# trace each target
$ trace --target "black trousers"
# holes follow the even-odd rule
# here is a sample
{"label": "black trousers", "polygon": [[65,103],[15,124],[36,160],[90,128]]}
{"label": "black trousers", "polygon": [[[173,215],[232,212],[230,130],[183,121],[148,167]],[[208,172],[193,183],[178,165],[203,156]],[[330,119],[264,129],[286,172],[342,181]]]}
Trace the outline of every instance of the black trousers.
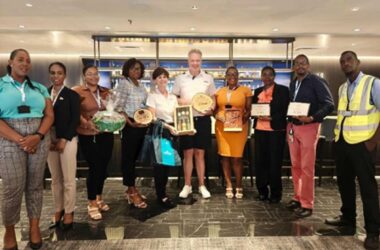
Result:
{"label": "black trousers", "polygon": [[128,186],[135,186],[135,177],[136,179],[135,173],[136,161],[144,140],[145,135],[147,131],[147,127],[143,127],[139,128],[132,127],[127,124],[122,131],[121,149],[122,149],[121,155],[121,159],[123,178],[123,185]]}
{"label": "black trousers", "polygon": [[356,217],[356,189],[355,180],[357,176],[359,184],[364,213],[365,227],[367,234],[378,235],[379,233],[380,219],[379,204],[378,189],[375,177],[375,166],[373,162],[371,154],[367,149],[363,143],[353,144],[348,144],[342,137],[336,144],[336,165],[338,185],[342,203],[341,211],[344,218],[350,221],[355,225]]}
{"label": "black trousers", "polygon": [[286,131],[271,131],[255,130],[254,139],[255,137],[255,155],[256,177],[256,184],[258,191],[260,195],[269,196],[269,191],[268,186],[270,189],[270,198],[275,199],[282,199],[282,186],[281,173],[283,154],[285,142]]}
{"label": "black trousers", "polygon": [[89,166],[88,176],[86,181],[87,187],[87,194],[89,200],[95,200],[97,195],[101,195],[103,191],[104,182],[107,176],[107,167],[112,155],[114,139],[114,135],[111,133],[101,133],[95,136],[91,135],[78,135],[80,147],[85,159]]}
{"label": "black trousers", "polygon": [[158,199],[162,199],[166,197],[167,197],[166,192],[166,187],[168,180],[169,167],[168,167],[161,165],[154,165],[154,180],[157,198]]}

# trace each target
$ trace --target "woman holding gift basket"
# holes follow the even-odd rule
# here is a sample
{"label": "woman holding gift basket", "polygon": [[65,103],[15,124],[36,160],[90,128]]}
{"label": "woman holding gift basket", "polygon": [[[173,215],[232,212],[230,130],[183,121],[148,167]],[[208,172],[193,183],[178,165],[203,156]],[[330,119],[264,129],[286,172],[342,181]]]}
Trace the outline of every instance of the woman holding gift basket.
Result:
{"label": "woman holding gift basket", "polygon": [[[153,85],[147,99],[147,105],[149,109],[157,119],[157,122],[162,122],[163,125],[162,138],[167,139],[172,146],[176,139],[172,136],[178,134],[173,126],[174,124],[173,116],[175,108],[178,104],[176,96],[168,92],[167,87],[169,76],[168,71],[161,67],[157,67],[152,74]],[[168,175],[169,167],[162,164],[155,164],[154,169],[155,186],[158,204],[165,208],[172,208],[176,206],[169,198],[166,193],[166,186],[168,179]],[[151,126],[152,130],[155,125],[157,124]]]}
{"label": "woman holding gift basket", "polygon": [[101,212],[107,211],[111,208],[103,201],[102,196],[104,182],[107,176],[107,166],[110,160],[112,154],[114,137],[112,132],[100,132],[92,120],[93,117],[98,111],[105,110],[105,105],[107,97],[109,97],[110,93],[109,89],[102,87],[98,85],[99,79],[99,73],[97,67],[92,65],[90,66],[84,66],[83,73],[84,84],[80,86],[76,86],[72,89],[80,95],[80,124],[77,130],[80,148],[89,166],[87,181],[88,209],[88,213],[91,219],[96,220],[102,219],[102,215]]}

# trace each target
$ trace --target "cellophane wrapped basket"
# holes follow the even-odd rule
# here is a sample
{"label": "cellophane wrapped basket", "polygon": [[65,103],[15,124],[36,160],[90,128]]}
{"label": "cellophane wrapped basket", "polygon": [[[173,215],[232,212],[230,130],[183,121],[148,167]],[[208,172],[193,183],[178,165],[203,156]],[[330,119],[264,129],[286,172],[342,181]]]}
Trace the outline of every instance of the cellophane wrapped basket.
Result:
{"label": "cellophane wrapped basket", "polygon": [[106,110],[104,111],[99,111],[93,116],[92,120],[93,122],[96,126],[99,131],[104,132],[113,132],[121,130],[124,128],[126,121],[124,116],[114,111],[115,103],[111,97],[107,99]]}

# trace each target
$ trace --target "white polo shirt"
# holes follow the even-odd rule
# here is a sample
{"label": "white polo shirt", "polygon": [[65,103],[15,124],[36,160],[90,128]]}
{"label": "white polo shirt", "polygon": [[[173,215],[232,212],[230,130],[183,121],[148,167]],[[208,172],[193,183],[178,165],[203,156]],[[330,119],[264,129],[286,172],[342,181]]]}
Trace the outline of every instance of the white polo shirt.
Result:
{"label": "white polo shirt", "polygon": [[[200,74],[194,77],[191,75],[189,71],[183,74],[176,77],[175,82],[173,86],[172,93],[177,96],[189,103],[190,103],[194,95],[198,93],[204,93],[210,96],[215,96],[216,90],[213,77],[201,70]],[[194,110],[193,115],[196,116],[201,116],[203,115]]]}
{"label": "white polo shirt", "polygon": [[155,109],[155,116],[160,119],[163,120],[168,123],[174,123],[174,119],[173,119],[175,107],[178,106],[177,98],[176,96],[172,94],[168,94],[168,96],[167,97],[157,90],[155,92],[151,93],[149,93],[147,99],[147,103],[146,101],[147,106]]}

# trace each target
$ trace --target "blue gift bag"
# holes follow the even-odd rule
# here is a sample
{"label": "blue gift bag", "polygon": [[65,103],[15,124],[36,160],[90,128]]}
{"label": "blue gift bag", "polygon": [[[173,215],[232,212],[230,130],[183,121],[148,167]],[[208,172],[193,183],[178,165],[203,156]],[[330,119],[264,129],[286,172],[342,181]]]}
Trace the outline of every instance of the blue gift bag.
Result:
{"label": "blue gift bag", "polygon": [[162,165],[172,166],[176,166],[175,159],[175,150],[172,146],[172,145],[171,141],[165,138],[161,138],[160,140],[161,152],[161,157]]}

